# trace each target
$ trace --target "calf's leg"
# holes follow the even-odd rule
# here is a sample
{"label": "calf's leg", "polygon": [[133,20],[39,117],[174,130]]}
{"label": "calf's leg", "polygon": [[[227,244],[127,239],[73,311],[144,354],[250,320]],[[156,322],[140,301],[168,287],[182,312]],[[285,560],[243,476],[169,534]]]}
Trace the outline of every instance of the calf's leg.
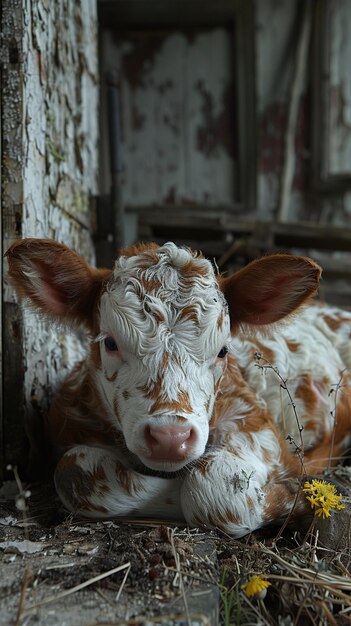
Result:
{"label": "calf's leg", "polygon": [[79,445],[66,452],[60,460],[55,471],[55,485],[61,500],[68,510],[83,517],[98,519],[107,519],[120,516],[163,517],[170,519],[183,519],[180,503],[180,482],[178,478],[168,479],[150,476],[145,476],[123,466],[115,452],[105,449]]}
{"label": "calf's leg", "polygon": [[285,477],[281,467],[277,470],[269,471],[269,466],[264,467],[263,461],[258,458],[256,464],[250,462],[250,457],[246,460],[225,449],[218,449],[207,458],[203,458],[191,471],[184,483],[181,492],[181,502],[186,520],[190,526],[204,526],[220,529],[232,536],[239,538],[270,523],[281,520],[292,511],[294,516],[305,514],[310,509],[301,489],[301,481]]}

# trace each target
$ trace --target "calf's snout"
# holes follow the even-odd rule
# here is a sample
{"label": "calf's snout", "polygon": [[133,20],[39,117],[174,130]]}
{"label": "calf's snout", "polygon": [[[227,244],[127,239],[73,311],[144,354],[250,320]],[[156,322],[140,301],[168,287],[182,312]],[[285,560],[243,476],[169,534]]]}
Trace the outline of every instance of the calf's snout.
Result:
{"label": "calf's snout", "polygon": [[178,461],[183,459],[187,456],[194,445],[196,440],[196,434],[193,428],[186,426],[152,426],[148,425],[145,429],[144,434],[145,440],[150,453],[150,458],[157,460]]}

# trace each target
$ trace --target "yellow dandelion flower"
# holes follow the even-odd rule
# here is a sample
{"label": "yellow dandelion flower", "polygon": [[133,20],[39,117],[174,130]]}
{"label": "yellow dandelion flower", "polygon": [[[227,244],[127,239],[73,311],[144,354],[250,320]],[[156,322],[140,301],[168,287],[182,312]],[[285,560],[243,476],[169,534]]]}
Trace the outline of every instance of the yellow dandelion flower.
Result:
{"label": "yellow dandelion flower", "polygon": [[241,587],[246,595],[246,596],[250,597],[254,596],[263,599],[266,595],[266,589],[272,584],[264,578],[263,575],[254,575],[245,583]]}
{"label": "yellow dandelion flower", "polygon": [[333,484],[324,481],[312,479],[312,482],[305,481],[303,489],[307,499],[315,510],[315,514],[324,518],[331,517],[330,509],[334,509],[339,510],[345,508],[345,505],[340,502],[342,495],[338,495],[336,488]]}

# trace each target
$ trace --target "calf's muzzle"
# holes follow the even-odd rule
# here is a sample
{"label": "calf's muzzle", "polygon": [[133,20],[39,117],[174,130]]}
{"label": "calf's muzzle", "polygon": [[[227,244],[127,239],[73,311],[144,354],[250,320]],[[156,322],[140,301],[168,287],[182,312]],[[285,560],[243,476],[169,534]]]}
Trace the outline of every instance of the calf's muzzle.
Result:
{"label": "calf's muzzle", "polygon": [[151,426],[149,425],[145,427],[144,434],[145,439],[149,452],[150,458],[156,460],[177,461],[181,461],[188,455],[195,443],[196,439],[196,434],[193,428],[186,426]]}

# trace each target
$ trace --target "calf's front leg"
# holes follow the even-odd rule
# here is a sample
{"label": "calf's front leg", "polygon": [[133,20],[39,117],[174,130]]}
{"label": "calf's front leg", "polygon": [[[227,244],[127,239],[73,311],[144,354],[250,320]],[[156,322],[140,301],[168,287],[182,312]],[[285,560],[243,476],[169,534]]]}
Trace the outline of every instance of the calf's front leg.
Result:
{"label": "calf's front leg", "polygon": [[170,479],[142,475],[124,466],[119,459],[117,453],[108,449],[97,448],[83,445],[79,445],[66,452],[60,460],[55,471],[55,486],[61,500],[68,510],[83,517],[98,519],[107,519],[120,516],[161,517],[180,520],[184,519],[180,503],[180,482],[178,478]]}
{"label": "calf's front leg", "polygon": [[260,448],[257,442],[237,450],[221,448],[214,450],[195,465],[184,482],[181,492],[181,503],[187,523],[192,526],[204,526],[220,529],[234,537],[239,538],[272,522],[282,521],[293,509],[294,516],[304,514],[308,508],[306,500],[300,488],[300,480],[289,479],[290,471],[286,469],[286,477],[277,450],[275,460],[271,452]]}

